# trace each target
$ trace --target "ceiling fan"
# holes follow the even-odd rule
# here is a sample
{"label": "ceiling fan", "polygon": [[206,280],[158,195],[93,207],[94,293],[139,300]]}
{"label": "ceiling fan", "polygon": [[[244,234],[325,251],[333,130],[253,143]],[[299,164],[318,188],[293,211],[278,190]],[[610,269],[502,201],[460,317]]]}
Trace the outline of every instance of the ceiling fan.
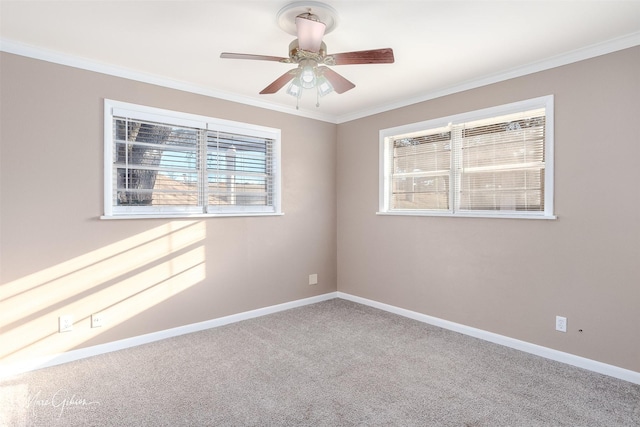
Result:
{"label": "ceiling fan", "polygon": [[226,59],[241,59],[271,61],[294,64],[299,66],[286,72],[262,90],[259,94],[274,94],[290,82],[287,93],[298,98],[298,103],[304,89],[311,89],[316,88],[318,101],[315,106],[319,106],[319,98],[333,91],[340,94],[354,88],[354,84],[327,66],[343,65],[394,63],[393,49],[388,48],[332,54],[327,54],[327,49],[325,44],[322,40],[325,35],[334,29],[337,24],[337,12],[329,6],[322,3],[306,1],[292,3],[282,8],[278,14],[278,24],[282,29],[291,34],[298,37],[289,44],[289,57],[284,57],[223,52],[220,57]]}

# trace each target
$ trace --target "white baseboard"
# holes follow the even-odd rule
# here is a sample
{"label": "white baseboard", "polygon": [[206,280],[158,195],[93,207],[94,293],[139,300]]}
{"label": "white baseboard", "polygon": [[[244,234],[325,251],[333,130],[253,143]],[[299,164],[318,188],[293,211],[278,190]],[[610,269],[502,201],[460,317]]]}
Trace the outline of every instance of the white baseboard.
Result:
{"label": "white baseboard", "polygon": [[323,295],[302,299],[240,313],[210,320],[169,329],[93,346],[58,354],[40,357],[35,359],[0,366],[0,379],[26,372],[57,365],[85,358],[128,348],[190,333],[204,330],[254,318],[290,309],[337,298],[337,292],[332,292]]}
{"label": "white baseboard", "polygon": [[369,306],[429,324],[518,350],[585,369],[591,371],[620,379],[640,385],[640,373],[568,353],[530,343],[468,326],[394,306],[342,292],[337,292],[337,297],[354,302]]}
{"label": "white baseboard", "polygon": [[446,329],[543,357],[640,385],[640,373],[523,341],[405,309],[342,292],[332,292],[326,294],[253,310],[223,317],[116,341],[17,363],[0,366],[0,379],[26,372],[57,365],[85,358],[128,348],[186,334],[229,324],[336,298],[340,298],[365,305]]}

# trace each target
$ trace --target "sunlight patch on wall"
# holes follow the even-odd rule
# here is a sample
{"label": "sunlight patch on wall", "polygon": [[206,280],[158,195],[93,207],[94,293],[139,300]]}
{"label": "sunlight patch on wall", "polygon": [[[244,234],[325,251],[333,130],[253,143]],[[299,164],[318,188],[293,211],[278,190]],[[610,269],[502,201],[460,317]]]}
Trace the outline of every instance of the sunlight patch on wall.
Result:
{"label": "sunlight patch on wall", "polygon": [[[36,358],[68,351],[204,280],[205,276],[205,249],[203,243],[206,236],[206,227],[203,221],[175,221],[163,225],[6,284],[0,286],[0,332],[0,363],[12,363],[28,358]],[[72,314],[74,322],[73,331],[58,333],[58,316]],[[95,313],[101,313],[106,321],[103,327],[91,328],[91,315]]]}

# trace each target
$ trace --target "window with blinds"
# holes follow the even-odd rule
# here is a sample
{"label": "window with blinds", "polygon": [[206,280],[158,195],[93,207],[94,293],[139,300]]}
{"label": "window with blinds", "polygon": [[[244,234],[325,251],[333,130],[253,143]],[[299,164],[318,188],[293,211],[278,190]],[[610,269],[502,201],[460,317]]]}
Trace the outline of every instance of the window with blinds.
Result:
{"label": "window with blinds", "polygon": [[391,138],[389,142],[390,170],[390,188],[391,205],[396,209],[449,209],[449,189],[451,165],[451,130],[446,128],[433,129],[413,135],[402,135]]}
{"label": "window with blinds", "polygon": [[381,131],[381,182],[380,213],[436,215],[483,216],[553,218],[553,96],[508,105]]}
{"label": "window with blinds", "polygon": [[226,215],[279,214],[279,152],[280,130],[134,105],[106,100],[105,105],[105,217],[130,216],[148,217],[152,215],[163,216]]}

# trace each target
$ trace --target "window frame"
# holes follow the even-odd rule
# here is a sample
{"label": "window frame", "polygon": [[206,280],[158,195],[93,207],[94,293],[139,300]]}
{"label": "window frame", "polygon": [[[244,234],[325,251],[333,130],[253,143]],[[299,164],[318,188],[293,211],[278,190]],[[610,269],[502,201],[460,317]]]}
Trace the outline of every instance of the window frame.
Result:
{"label": "window frame", "polygon": [[[554,95],[549,95],[540,97],[448,116],[379,130],[379,206],[378,215],[431,216],[499,218],[546,219],[556,219],[554,212]],[[449,174],[449,195],[450,205],[448,210],[410,209],[399,209],[391,207],[391,176],[388,155],[389,151],[388,147],[393,137],[415,133],[427,132],[431,130],[450,127],[464,123],[532,110],[539,108],[545,108],[545,135],[544,148],[545,152],[544,167],[544,211],[513,211],[485,210],[461,211],[458,206],[458,198],[455,192],[457,178],[459,174],[455,167],[462,158],[461,154],[453,151],[460,151],[459,147],[451,149],[451,164]]]}
{"label": "window frame", "polygon": [[[104,219],[180,218],[191,218],[251,216],[274,216],[283,215],[281,204],[281,130],[274,128],[169,110],[107,99],[104,100],[104,214],[99,218]],[[203,138],[198,138],[199,150],[207,147],[207,132],[214,131],[263,138],[272,140],[272,159],[271,168],[273,176],[272,205],[234,205],[213,207],[206,202],[193,206],[117,206],[114,202],[114,173],[113,152],[115,144],[113,126],[114,117],[120,117],[124,115],[135,120],[154,122],[162,124],[195,128],[203,132]],[[200,160],[198,167],[194,170],[198,175],[198,190],[202,192],[207,185],[202,185],[207,176],[206,168],[206,160]]]}

